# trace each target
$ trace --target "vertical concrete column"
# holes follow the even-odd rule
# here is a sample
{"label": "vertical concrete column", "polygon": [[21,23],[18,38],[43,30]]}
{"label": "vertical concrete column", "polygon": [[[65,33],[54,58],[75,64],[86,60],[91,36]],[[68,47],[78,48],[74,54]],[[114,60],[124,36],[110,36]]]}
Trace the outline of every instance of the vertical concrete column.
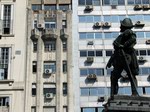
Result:
{"label": "vertical concrete column", "polygon": [[32,77],[31,72],[32,72],[31,70],[32,66],[31,51],[32,42],[30,38],[31,34],[32,18],[32,11],[29,9],[27,9],[27,24],[26,28],[27,26],[26,32],[27,30],[26,34],[27,32],[26,39],[26,44],[27,42],[26,49],[26,63],[25,68],[26,66],[25,70],[26,68],[25,72],[26,70],[25,75],[25,101],[24,112],[30,112],[31,110],[31,85],[32,87],[31,82]]}
{"label": "vertical concrete column", "polygon": [[62,42],[60,38],[60,29],[62,26],[62,15],[60,11],[57,11],[57,34],[58,36],[56,42],[56,68],[57,66],[56,71],[56,99],[57,97],[56,104],[56,112],[63,112],[63,102],[62,95],[63,97],[62,86],[62,79],[63,81],[62,72]]}
{"label": "vertical concrete column", "polygon": [[36,99],[36,112],[43,112],[43,104],[42,106],[43,102],[43,95],[42,97],[43,93],[43,86],[42,77],[43,73],[42,69],[43,71],[42,67],[43,69],[42,64],[43,66],[42,62],[43,64],[42,56],[43,52],[42,54],[43,42],[42,38],[41,40],[42,33],[40,30],[39,33],[40,37],[38,38],[38,42],[37,57],[37,72],[36,83],[37,87],[36,92],[37,90],[36,94],[37,92]]}
{"label": "vertical concrete column", "polygon": [[73,99],[73,78],[72,74],[73,76],[72,72],[73,73],[72,69],[73,65],[72,58],[72,12],[70,11],[67,12],[67,18],[66,16],[67,20],[67,34],[69,35],[67,39],[67,71],[68,69],[67,74],[67,82],[68,90],[67,88],[68,92],[67,98],[68,108],[68,112],[74,112],[73,103],[74,102]]}

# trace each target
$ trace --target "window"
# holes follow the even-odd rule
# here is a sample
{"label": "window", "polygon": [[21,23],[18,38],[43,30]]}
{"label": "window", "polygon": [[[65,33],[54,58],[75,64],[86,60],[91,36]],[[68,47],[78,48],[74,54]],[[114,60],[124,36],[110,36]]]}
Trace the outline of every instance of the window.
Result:
{"label": "window", "polygon": [[56,28],[56,22],[45,22],[45,28],[47,29]]}
{"label": "window", "polygon": [[90,74],[94,74],[98,76],[103,76],[104,74],[104,69],[102,68],[83,68],[81,69],[80,70],[80,76],[86,76]]}
{"label": "window", "polygon": [[80,57],[86,57],[87,56],[87,52],[85,51],[80,51]]}
{"label": "window", "polygon": [[99,6],[100,5],[100,1],[98,0],[78,0],[78,4],[81,5],[90,5]]}
{"label": "window", "polygon": [[113,52],[112,50],[106,50],[106,56],[112,56]]}
{"label": "window", "polygon": [[146,94],[149,95],[150,95],[150,87],[145,87]]}
{"label": "window", "polygon": [[51,69],[53,73],[54,72],[55,74],[56,70],[56,62],[54,61],[44,61],[44,71],[47,69]]}
{"label": "window", "polygon": [[36,107],[34,106],[31,107],[31,112],[36,112]]}
{"label": "window", "polygon": [[141,0],[135,0],[135,4],[141,4]]}
{"label": "window", "polygon": [[69,10],[69,5],[67,4],[62,4],[64,5],[59,5],[59,10],[63,10],[64,11]]}
{"label": "window", "polygon": [[63,83],[63,95],[67,95],[67,83]]}
{"label": "window", "polygon": [[128,0],[128,3],[129,5],[134,4],[134,0]]}
{"label": "window", "polygon": [[11,24],[12,26],[11,15],[12,17],[11,13],[12,9],[12,5],[3,5],[3,17],[2,15],[3,19],[2,17],[3,21],[3,34],[10,34],[12,29],[10,28],[12,27]]}
{"label": "window", "polygon": [[32,96],[35,96],[36,94],[36,83],[32,83]]}
{"label": "window", "polygon": [[103,5],[125,5],[125,0],[103,0]]}
{"label": "window", "polygon": [[67,20],[62,20],[62,28],[67,28]]}
{"label": "window", "polygon": [[56,5],[51,5],[45,4],[44,6],[44,10],[56,10]]}
{"label": "window", "polygon": [[96,57],[101,56],[102,56],[102,51],[96,51]]}
{"label": "window", "polygon": [[62,41],[63,51],[67,51],[67,41],[64,40]]}
{"label": "window", "polygon": [[105,94],[105,88],[101,87],[99,88],[98,89],[98,95],[100,96],[104,96]]}
{"label": "window", "polygon": [[67,61],[65,61],[67,60],[63,61],[63,72],[66,73],[67,71]]}
{"label": "window", "polygon": [[102,56],[102,51],[101,50],[91,51],[87,51],[81,50],[80,53],[80,57],[95,56],[97,57]]}
{"label": "window", "polygon": [[43,94],[46,95],[46,93],[51,93],[56,94],[56,84],[44,83],[43,86]]}
{"label": "window", "polygon": [[40,4],[32,4],[32,10],[41,10],[42,9],[42,5]]}
{"label": "window", "polygon": [[111,75],[112,68],[107,68],[107,75]]}
{"label": "window", "polygon": [[97,88],[90,88],[90,96],[98,96],[98,93]]}
{"label": "window", "polygon": [[9,106],[9,97],[0,97],[0,106]]}
{"label": "window", "polygon": [[127,1],[129,5],[138,4],[150,4],[150,1],[148,0],[129,0]]}
{"label": "window", "polygon": [[37,43],[37,42],[33,42],[33,52],[37,52],[37,46],[38,48]]}
{"label": "window", "polygon": [[1,56],[0,61],[0,80],[8,79],[8,70],[10,59],[10,48],[0,48],[0,58]]}
{"label": "window", "polygon": [[44,50],[47,52],[55,51],[56,49],[56,41],[48,41],[50,42],[47,41],[45,42],[44,43]]}
{"label": "window", "polygon": [[137,38],[144,38],[144,32],[136,32]]}
{"label": "window", "polygon": [[95,56],[94,51],[88,51],[88,56],[93,56],[91,57]]}
{"label": "window", "polygon": [[32,64],[32,72],[35,73],[37,72],[37,61],[33,61]]}
{"label": "window", "polygon": [[140,56],[146,55],[146,50],[140,50],[139,54],[140,52]]}
{"label": "window", "polygon": [[89,88],[81,88],[81,96],[89,96]]}
{"label": "window", "polygon": [[89,23],[100,22],[101,20],[101,16],[93,16],[89,15],[91,16],[79,16],[79,23]]}

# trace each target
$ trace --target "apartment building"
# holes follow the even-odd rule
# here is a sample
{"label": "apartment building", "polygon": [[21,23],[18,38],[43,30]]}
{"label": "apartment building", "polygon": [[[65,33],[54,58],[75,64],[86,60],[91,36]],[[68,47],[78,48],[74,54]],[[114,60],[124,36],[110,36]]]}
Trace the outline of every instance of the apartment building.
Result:
{"label": "apartment building", "polygon": [[72,62],[72,10],[71,0],[32,0],[28,1],[27,12],[27,54],[26,85],[25,94],[26,98],[25,105],[25,112],[74,112],[73,109],[73,80],[72,75],[73,77],[72,70],[73,67]]}
{"label": "apartment building", "polygon": [[26,1],[24,0],[0,0],[0,112],[23,112],[24,108],[24,93],[25,71],[26,62],[25,61],[26,54],[25,50],[26,46],[26,26],[25,28],[26,22]]}
{"label": "apartment building", "polygon": [[[120,34],[120,21],[127,17],[131,18],[135,26],[133,29],[137,36],[137,43],[135,47],[138,59],[140,69],[140,73],[137,77],[138,83],[138,91],[141,96],[150,96],[150,85],[149,81],[150,77],[150,48],[149,44],[150,40],[150,0],[77,0],[73,2],[73,28],[72,26],[73,32],[73,61],[74,65],[73,74],[74,85],[74,90],[76,90],[75,99],[74,97],[75,103],[75,112],[102,112],[103,108],[103,104],[105,100],[107,100],[110,94],[110,74],[113,68],[107,69],[105,68],[108,61],[113,52],[113,48],[112,43],[115,38]],[[119,81],[119,94],[131,95],[130,82],[125,78],[121,78]],[[122,75],[126,74],[124,71]]]}

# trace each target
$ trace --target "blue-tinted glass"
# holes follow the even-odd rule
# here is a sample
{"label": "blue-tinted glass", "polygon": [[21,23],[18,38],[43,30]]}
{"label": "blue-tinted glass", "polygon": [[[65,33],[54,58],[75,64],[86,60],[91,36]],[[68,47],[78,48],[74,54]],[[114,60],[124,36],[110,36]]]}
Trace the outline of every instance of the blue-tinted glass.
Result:
{"label": "blue-tinted glass", "polygon": [[141,95],[143,94],[142,89],[141,87],[137,87],[139,88],[137,89],[140,96]]}
{"label": "blue-tinted glass", "polygon": [[86,33],[79,33],[79,38],[82,39],[86,39]]}
{"label": "blue-tinted glass", "polygon": [[106,31],[104,34],[105,38],[112,38],[111,35],[111,33],[109,32],[107,33]]}
{"label": "blue-tinted glass", "polygon": [[88,51],[88,56],[95,56],[94,51]]}
{"label": "blue-tinted glass", "polygon": [[98,96],[98,93],[97,88],[90,88],[90,96]]}
{"label": "blue-tinted glass", "polygon": [[106,5],[110,5],[110,0],[103,0],[103,4]]}
{"label": "blue-tinted glass", "polygon": [[104,16],[104,21],[106,22],[110,22],[111,20],[111,16]]}
{"label": "blue-tinted glass", "polygon": [[137,33],[137,38],[144,38],[144,32],[137,32],[136,35]]}
{"label": "blue-tinted glass", "polygon": [[119,15],[119,21],[121,21],[127,16],[124,15]]}
{"label": "blue-tinted glass", "polygon": [[94,22],[100,22],[101,20],[101,16],[94,16]]}
{"label": "blue-tinted glass", "polygon": [[128,4],[134,4],[134,0],[128,0]]}
{"label": "blue-tinted glass", "polygon": [[54,72],[56,71],[56,65],[54,64],[55,65],[50,65],[50,70],[51,68],[53,73]]}
{"label": "blue-tinted glass", "polygon": [[83,108],[83,112],[95,112],[95,108]]}
{"label": "blue-tinted glass", "polygon": [[81,23],[85,23],[86,21],[86,16],[79,16],[79,22]]}
{"label": "blue-tinted glass", "polygon": [[149,74],[149,68],[142,68],[142,75],[146,75]]}
{"label": "blue-tinted glass", "polygon": [[80,0],[78,1],[79,5],[85,5],[85,0]]}
{"label": "blue-tinted glass", "polygon": [[139,68],[139,75],[142,75],[142,70],[143,69]]}
{"label": "blue-tinted glass", "polygon": [[100,88],[98,88],[98,95],[104,95],[105,93],[104,88],[102,87]]}
{"label": "blue-tinted glass", "polygon": [[102,51],[96,51],[96,56],[102,56]]}
{"label": "blue-tinted glass", "polygon": [[146,36],[146,38],[150,38],[150,32],[145,32]]}
{"label": "blue-tinted glass", "polygon": [[112,50],[108,50],[107,52],[106,50],[106,56],[111,56],[112,54]]}
{"label": "blue-tinted glass", "polygon": [[150,87],[145,87],[146,94],[149,95],[150,95]]}
{"label": "blue-tinted glass", "polygon": [[135,0],[135,4],[141,4],[141,0]]}
{"label": "blue-tinted glass", "polygon": [[116,38],[120,35],[119,34],[118,32],[113,32],[111,33],[112,37],[112,38]]}
{"label": "blue-tinted glass", "polygon": [[44,5],[44,9],[47,10],[56,10],[56,5]]}
{"label": "blue-tinted glass", "polygon": [[89,88],[82,88],[80,89],[81,91],[81,96],[89,96]]}
{"label": "blue-tinted glass", "polygon": [[120,95],[124,94],[124,90],[121,86],[118,91],[118,92]]}
{"label": "blue-tinted glass", "polygon": [[137,21],[140,21],[138,20],[142,21],[143,19],[143,15],[135,15]]}
{"label": "blue-tinted glass", "polygon": [[119,21],[119,16],[115,15],[112,15],[111,17],[111,21],[115,23],[118,23]]}
{"label": "blue-tinted glass", "polygon": [[125,5],[125,0],[118,0],[118,5]]}
{"label": "blue-tinted glass", "polygon": [[80,57],[86,57],[87,56],[87,52],[85,51],[80,51]]}
{"label": "blue-tinted glass", "polygon": [[147,54],[150,55],[150,50],[147,50]]}
{"label": "blue-tinted glass", "polygon": [[95,33],[95,39],[101,39],[102,37],[102,33]]}
{"label": "blue-tinted glass", "polygon": [[87,33],[87,39],[94,39],[94,33]]}
{"label": "blue-tinted glass", "polygon": [[136,17],[134,16],[136,15],[129,15],[128,17],[133,21],[137,21]]}
{"label": "blue-tinted glass", "polygon": [[112,68],[107,68],[107,75],[111,75]]}
{"label": "blue-tinted glass", "polygon": [[50,28],[50,25],[47,23],[45,23],[45,28]]}
{"label": "blue-tinted glass", "polygon": [[92,5],[92,0],[86,0],[86,5]]}
{"label": "blue-tinted glass", "polygon": [[111,5],[118,5],[118,0],[111,0]]}
{"label": "blue-tinted glass", "polygon": [[41,10],[42,8],[42,6],[37,4],[33,4],[32,6],[32,10]]}
{"label": "blue-tinted glass", "polygon": [[107,94],[110,95],[110,87],[107,87]]}
{"label": "blue-tinted glass", "polygon": [[104,107],[99,107],[98,110],[98,112],[104,112],[103,109],[104,111]]}
{"label": "blue-tinted glass", "polygon": [[146,50],[140,50],[140,54],[141,56],[145,56],[146,54]]}
{"label": "blue-tinted glass", "polygon": [[87,73],[87,69],[81,69],[80,72],[80,76],[85,76],[89,73]]}
{"label": "blue-tinted glass", "polygon": [[149,4],[150,3],[149,0],[142,0],[142,3],[145,4]]}
{"label": "blue-tinted glass", "polygon": [[125,94],[127,95],[131,95],[131,87],[125,87],[124,90]]}
{"label": "blue-tinted glass", "polygon": [[102,76],[102,69],[96,69],[95,71],[97,76]]}
{"label": "blue-tinted glass", "polygon": [[93,5],[95,6],[99,6],[100,4],[100,0],[93,0]]}
{"label": "blue-tinted glass", "polygon": [[93,16],[86,16],[86,22],[91,23],[93,22]]}
{"label": "blue-tinted glass", "polygon": [[69,10],[69,5],[59,5],[59,10]]}
{"label": "blue-tinted glass", "polygon": [[144,21],[149,21],[150,19],[150,15],[144,15]]}
{"label": "blue-tinted glass", "polygon": [[93,68],[89,69],[88,70],[88,74],[95,74],[95,69]]}
{"label": "blue-tinted glass", "polygon": [[56,24],[50,24],[50,28],[56,28]]}

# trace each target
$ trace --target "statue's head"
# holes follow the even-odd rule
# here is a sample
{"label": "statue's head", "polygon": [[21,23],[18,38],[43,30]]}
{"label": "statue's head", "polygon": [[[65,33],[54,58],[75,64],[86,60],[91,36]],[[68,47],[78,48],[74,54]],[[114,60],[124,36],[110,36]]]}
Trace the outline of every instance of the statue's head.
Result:
{"label": "statue's head", "polygon": [[120,27],[120,31],[123,32],[127,29],[129,29],[133,28],[133,24],[131,19],[130,18],[126,18],[122,21],[120,21],[121,25]]}

